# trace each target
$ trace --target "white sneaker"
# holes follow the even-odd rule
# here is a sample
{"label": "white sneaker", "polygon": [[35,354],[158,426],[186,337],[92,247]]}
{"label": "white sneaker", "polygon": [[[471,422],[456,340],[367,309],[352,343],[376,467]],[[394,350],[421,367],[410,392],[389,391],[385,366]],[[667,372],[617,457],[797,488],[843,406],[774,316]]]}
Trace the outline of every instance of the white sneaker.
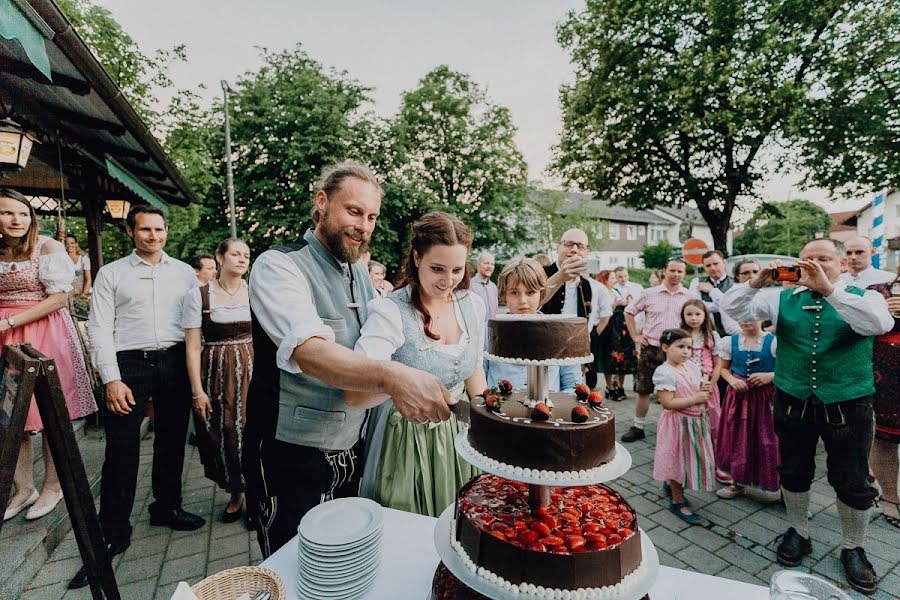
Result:
{"label": "white sneaker", "polygon": [[63,493],[61,490],[58,492],[50,494],[47,502],[35,503],[29,508],[25,516],[25,520],[36,520],[50,513],[63,498]]}
{"label": "white sneaker", "polygon": [[728,486],[721,488],[716,491],[717,496],[723,499],[732,499],[736,497],[744,495],[744,488],[733,484]]}
{"label": "white sneaker", "polygon": [[17,515],[23,510],[34,504],[37,500],[39,496],[37,490],[33,490],[32,494],[21,504],[17,506],[7,508],[4,514],[4,521],[11,519]]}

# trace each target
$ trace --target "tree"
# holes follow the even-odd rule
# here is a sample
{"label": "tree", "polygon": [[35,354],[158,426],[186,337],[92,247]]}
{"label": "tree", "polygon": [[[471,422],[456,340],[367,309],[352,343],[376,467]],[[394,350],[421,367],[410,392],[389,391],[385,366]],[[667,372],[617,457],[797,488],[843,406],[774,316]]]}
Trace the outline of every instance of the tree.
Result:
{"label": "tree", "polygon": [[822,208],[806,200],[791,200],[778,203],[764,203],[756,209],[744,228],[743,234],[734,240],[735,252],[741,254],[770,253],[796,257],[803,243],[818,236],[827,235],[831,222],[830,215]]}
{"label": "tree", "polygon": [[391,124],[389,135],[395,168],[389,179],[417,191],[416,195],[424,202],[419,209],[441,209],[455,214],[474,229],[476,246],[499,250],[515,247],[529,235],[526,226],[513,218],[526,202],[526,164],[514,141],[516,131],[508,109],[489,101],[484,90],[467,76],[442,65],[432,70],[421,79],[417,88],[404,94],[399,113]]}
{"label": "tree", "polygon": [[640,256],[644,263],[644,267],[650,269],[661,269],[666,267],[666,265],[675,252],[675,247],[664,239],[653,245],[648,245],[644,247]]}
{"label": "tree", "polygon": [[711,230],[716,247],[725,248],[727,231],[739,199],[753,196],[764,169],[763,151],[787,148],[787,157],[779,167],[801,166],[809,170],[808,182],[826,186],[900,184],[898,163],[898,47],[900,20],[896,3],[886,0],[844,2],[813,0],[656,0],[652,1],[588,0],[584,12],[572,12],[558,28],[558,41],[570,52],[576,75],[575,83],[562,87],[563,129],[553,167],[567,182],[610,201],[638,208],[695,203]]}
{"label": "tree", "polygon": [[598,208],[592,206],[589,197],[573,199],[568,192],[548,189],[533,185],[528,193],[529,202],[521,213],[523,221],[531,233],[530,238],[525,244],[521,244],[518,250],[528,253],[536,252],[547,253],[549,247],[554,248],[563,233],[572,228],[582,229],[588,236],[589,246],[592,251],[600,251],[603,246],[603,232],[608,225],[607,221],[602,219]]}

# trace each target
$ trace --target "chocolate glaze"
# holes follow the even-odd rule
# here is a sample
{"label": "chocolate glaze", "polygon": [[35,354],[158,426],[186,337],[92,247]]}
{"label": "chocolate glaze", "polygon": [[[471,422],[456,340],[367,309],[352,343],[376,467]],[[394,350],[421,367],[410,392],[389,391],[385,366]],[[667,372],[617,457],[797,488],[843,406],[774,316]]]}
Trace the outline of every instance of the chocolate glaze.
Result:
{"label": "chocolate glaze", "polygon": [[[459,507],[470,486],[479,479],[476,478],[460,491],[456,506],[456,537],[469,557],[477,566],[482,567],[513,584],[526,583],[558,589],[573,589],[602,587],[616,584],[640,566],[642,558],[640,533],[637,528],[637,519],[633,518],[632,526],[633,534],[619,544],[600,550],[569,554],[557,554],[529,550],[512,544],[480,530]],[[613,491],[614,496],[634,514],[632,507]]]}
{"label": "chocolate glaze", "polygon": [[[615,425],[613,412],[607,408],[590,408],[586,402],[579,402],[573,392],[551,392],[550,397],[553,404],[550,421],[536,422],[530,420],[531,409],[521,402],[527,398],[527,391],[516,391],[504,398],[500,414],[488,411],[483,402],[473,402],[470,417],[469,441],[476,450],[489,457],[509,465],[551,471],[578,471],[596,467],[611,461],[615,455]],[[589,420],[580,424],[571,422],[572,408],[579,404],[589,409]]]}
{"label": "chocolate glaze", "polygon": [[564,359],[590,355],[589,339],[586,319],[582,317],[548,318],[544,315],[518,315],[514,318],[493,318],[488,321],[488,352],[496,356],[514,359],[545,360]]}

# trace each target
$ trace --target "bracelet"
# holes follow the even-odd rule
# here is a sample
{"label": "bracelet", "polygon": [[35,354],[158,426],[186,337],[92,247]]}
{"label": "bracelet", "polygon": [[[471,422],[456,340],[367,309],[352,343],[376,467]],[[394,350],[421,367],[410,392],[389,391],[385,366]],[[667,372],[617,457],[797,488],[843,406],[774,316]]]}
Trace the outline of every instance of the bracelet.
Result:
{"label": "bracelet", "polygon": [[206,395],[202,393],[200,394],[192,394],[192,400],[194,400],[198,399],[204,395]]}

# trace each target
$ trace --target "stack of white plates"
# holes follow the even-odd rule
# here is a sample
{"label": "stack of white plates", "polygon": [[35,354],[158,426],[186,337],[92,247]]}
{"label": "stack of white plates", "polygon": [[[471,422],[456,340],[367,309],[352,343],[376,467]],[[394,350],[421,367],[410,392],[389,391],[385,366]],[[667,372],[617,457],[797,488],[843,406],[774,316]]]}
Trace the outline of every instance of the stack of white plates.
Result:
{"label": "stack of white plates", "polygon": [[360,597],[372,588],[377,577],[381,561],[381,541],[383,526],[382,508],[376,502],[362,498],[344,498],[327,502],[312,509],[303,518],[298,528],[298,595],[305,600],[350,600]]}

